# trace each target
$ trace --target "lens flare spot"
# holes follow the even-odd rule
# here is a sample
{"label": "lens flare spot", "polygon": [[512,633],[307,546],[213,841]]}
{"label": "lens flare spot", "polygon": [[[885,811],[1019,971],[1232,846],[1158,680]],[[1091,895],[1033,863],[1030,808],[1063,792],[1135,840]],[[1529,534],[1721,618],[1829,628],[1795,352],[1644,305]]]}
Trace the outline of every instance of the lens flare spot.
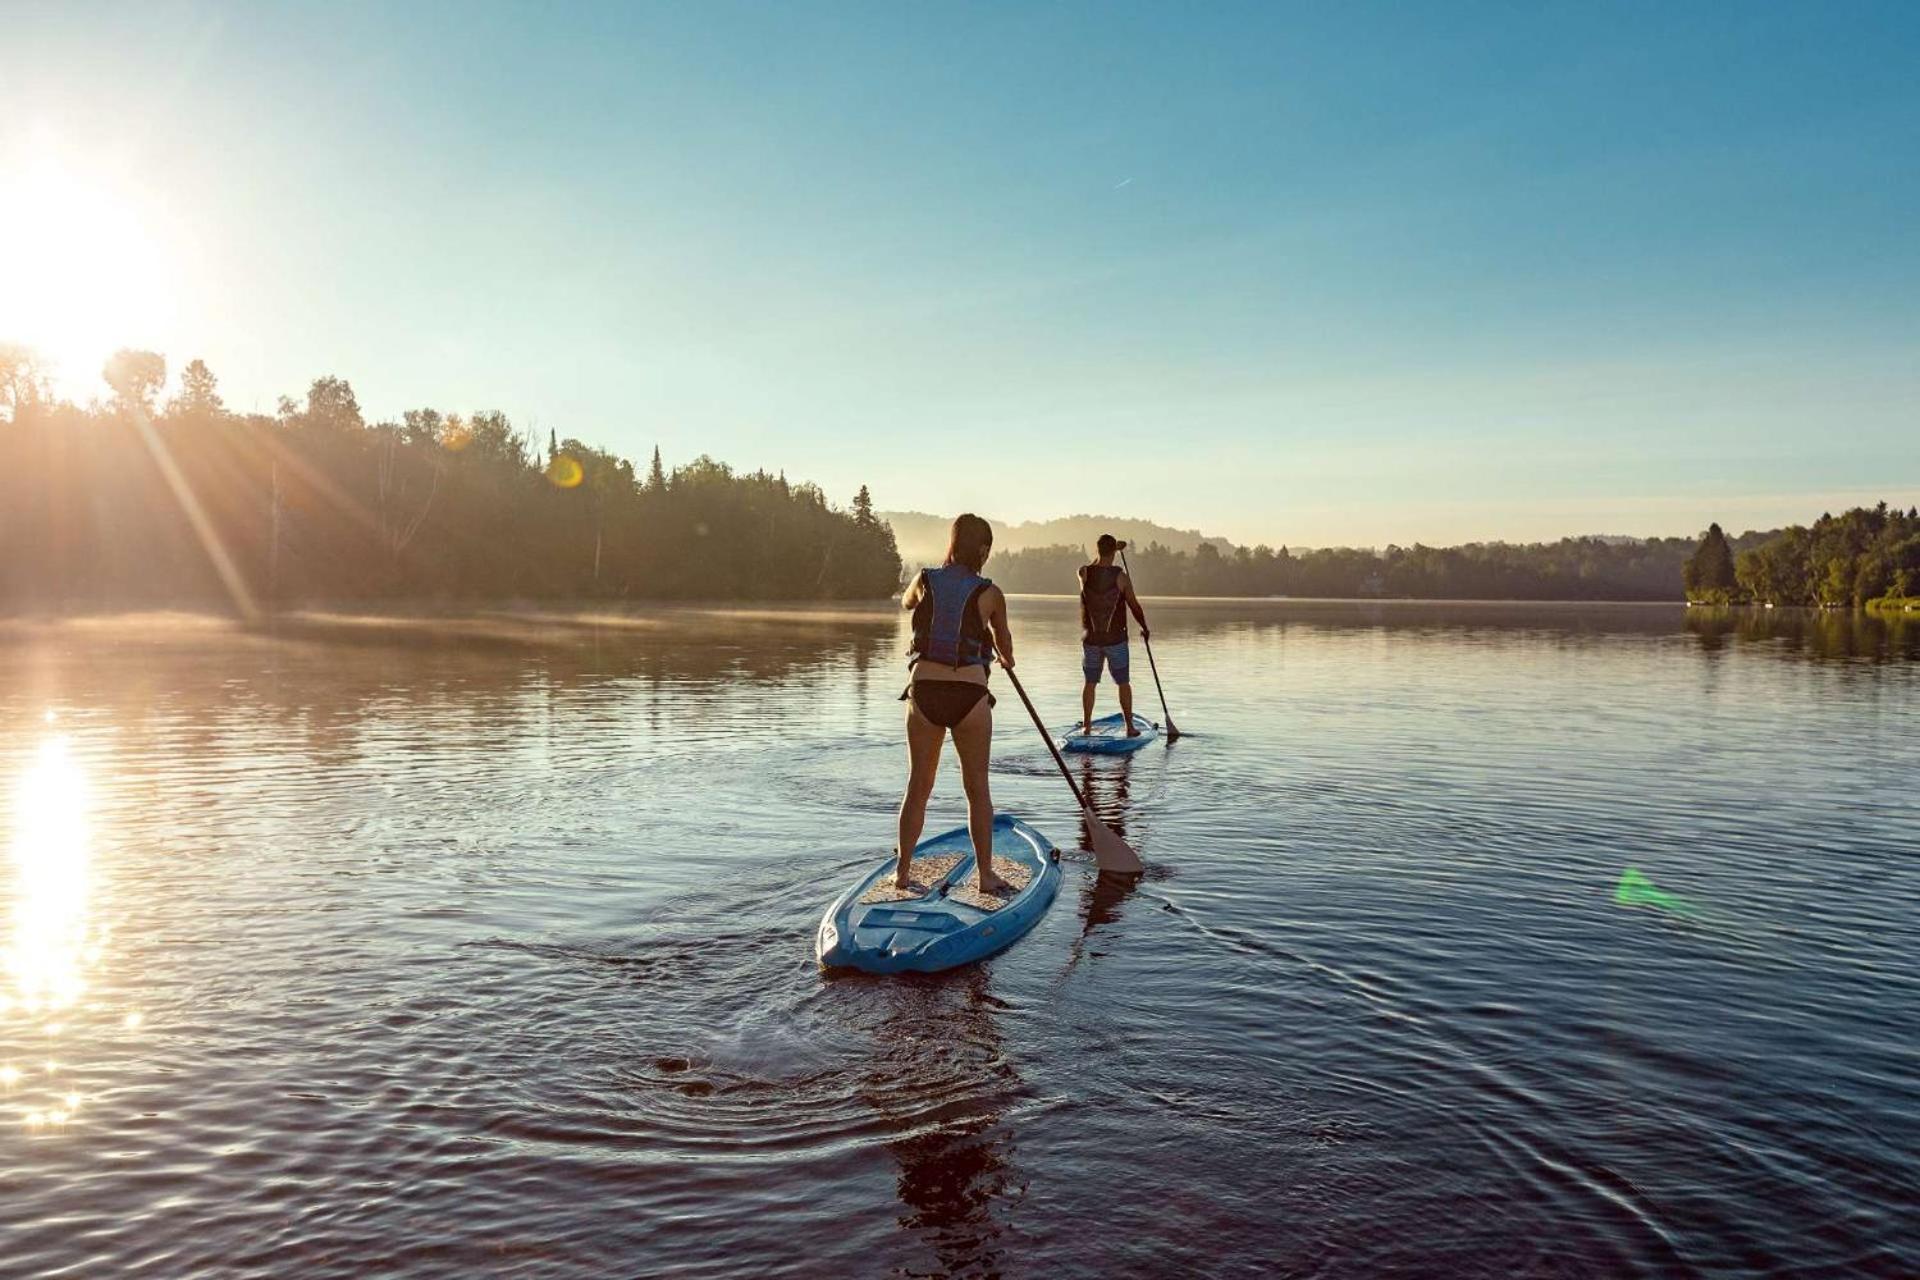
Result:
{"label": "lens flare spot", "polygon": [[555,454],[547,467],[546,476],[550,483],[560,488],[567,489],[578,487],[584,479],[584,470],[579,461],[566,454]]}
{"label": "lens flare spot", "polygon": [[124,1026],[130,1030],[135,1030],[140,1028],[144,1020],[144,1015],[136,1010],[126,1014],[123,1020]]}
{"label": "lens flare spot", "polygon": [[1625,906],[1651,906],[1680,917],[1693,917],[1699,914],[1698,908],[1686,897],[1660,889],[1636,867],[1628,866],[1623,873],[1615,892],[1615,904]]}
{"label": "lens flare spot", "polygon": [[28,1128],[38,1128],[45,1124],[46,1118],[42,1112],[36,1110],[26,1112],[24,1116],[24,1122]]}
{"label": "lens flare spot", "polygon": [[19,1068],[11,1064],[0,1065],[0,1088],[12,1089],[20,1081],[22,1074]]}
{"label": "lens flare spot", "polygon": [[68,1092],[63,1100],[65,1108],[68,1114],[77,1112],[81,1104],[81,1096],[76,1092]]}

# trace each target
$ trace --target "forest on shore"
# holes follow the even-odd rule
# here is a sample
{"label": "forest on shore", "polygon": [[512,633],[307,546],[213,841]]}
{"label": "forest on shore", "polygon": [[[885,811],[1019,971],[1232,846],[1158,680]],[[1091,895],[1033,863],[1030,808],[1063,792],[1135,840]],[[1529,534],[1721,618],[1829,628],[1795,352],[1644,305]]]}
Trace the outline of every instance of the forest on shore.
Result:
{"label": "forest on shore", "polygon": [[1873,508],[1857,507],[1837,516],[1826,512],[1809,527],[1794,525],[1742,546],[1726,538],[1718,523],[1711,526],[1683,568],[1687,599],[1702,604],[1757,604],[1783,606],[1909,607],[1920,604],[1920,510],[1910,506],[1904,513],[1883,501]]}
{"label": "forest on shore", "polygon": [[154,352],[120,351],[106,366],[111,400],[84,407],[50,397],[28,351],[0,347],[0,605],[10,608],[107,608],[226,603],[246,614],[305,601],[532,599],[872,599],[897,591],[902,569],[889,526],[877,518],[864,486],[842,510],[816,486],[761,471],[739,472],[706,456],[667,470],[656,449],[644,475],[628,460],[551,431],[543,442],[492,410],[461,414],[420,407],[388,421],[366,422],[350,383],[333,375],[314,380],[302,401],[283,397],[274,415],[233,413],[223,405],[215,375],[198,359],[188,364],[165,400],[166,362]]}
{"label": "forest on shore", "polygon": [[[1227,553],[1208,542],[1187,553],[1154,542],[1126,552],[1141,592],[1154,595],[1212,596],[1543,600],[1681,600],[1682,569],[1695,545],[1688,537],[1643,539],[1572,537],[1550,543],[1516,544],[1493,542],[1450,547],[1327,548],[1295,552],[1285,547],[1237,547]],[[1091,555],[1090,547],[1061,546],[1029,549],[994,559],[989,572],[1005,589],[1018,592],[1065,593],[1077,590],[1075,572]]]}
{"label": "forest on shore", "polygon": [[[1920,513],[1882,504],[1821,516],[1814,524],[1728,536],[1715,523],[1702,538],[1571,537],[1544,543],[1485,542],[1449,547],[1330,548],[1296,551],[1283,547],[1221,547],[1210,541],[1182,551],[1154,542],[1127,550],[1141,592],[1154,595],[1492,600],[1641,601],[1904,608],[1920,598]],[[994,557],[989,573],[1008,591],[1059,594],[1077,591],[1076,570],[1092,556],[1092,546],[1031,547]]]}

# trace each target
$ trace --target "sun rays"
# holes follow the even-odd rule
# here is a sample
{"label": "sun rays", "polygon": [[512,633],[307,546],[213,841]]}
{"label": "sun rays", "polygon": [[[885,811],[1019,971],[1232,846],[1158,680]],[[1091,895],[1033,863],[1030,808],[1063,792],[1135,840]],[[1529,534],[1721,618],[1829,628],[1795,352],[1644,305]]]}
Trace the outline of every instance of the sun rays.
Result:
{"label": "sun rays", "polygon": [[177,310],[180,255],[168,232],[168,220],[156,199],[104,161],[85,155],[41,129],[0,147],[0,305],[0,342],[16,342],[37,351],[51,366],[57,391],[74,396],[97,389],[101,365],[114,348],[154,339],[169,326]]}

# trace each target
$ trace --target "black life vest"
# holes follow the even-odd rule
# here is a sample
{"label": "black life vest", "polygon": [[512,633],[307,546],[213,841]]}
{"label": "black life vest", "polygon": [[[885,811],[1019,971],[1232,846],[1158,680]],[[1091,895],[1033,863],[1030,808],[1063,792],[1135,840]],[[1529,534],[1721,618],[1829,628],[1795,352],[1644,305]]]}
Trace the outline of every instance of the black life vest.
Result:
{"label": "black life vest", "polygon": [[1125,596],[1118,583],[1122,572],[1118,566],[1096,563],[1081,568],[1081,607],[1084,643],[1103,646],[1124,643],[1128,638],[1125,614]]}
{"label": "black life vest", "polygon": [[993,584],[964,565],[950,564],[940,568],[922,570],[926,589],[912,612],[913,642],[909,655],[909,666],[924,658],[950,666],[990,666],[994,652],[978,608],[979,596]]}

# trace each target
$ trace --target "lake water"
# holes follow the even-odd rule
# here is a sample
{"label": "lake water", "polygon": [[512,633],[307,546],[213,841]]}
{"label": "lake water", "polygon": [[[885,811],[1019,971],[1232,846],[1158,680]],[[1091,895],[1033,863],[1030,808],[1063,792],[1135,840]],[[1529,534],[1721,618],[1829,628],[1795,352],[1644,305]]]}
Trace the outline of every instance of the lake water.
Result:
{"label": "lake water", "polygon": [[[421,622],[307,619],[263,636],[187,618],[0,625],[0,757],[11,854],[0,1001],[0,1238],[6,1274],[910,1276],[1915,1276],[1920,1255],[1920,628],[1845,616],[1692,616],[1670,607],[1150,602],[1180,742],[1077,768],[1099,807],[1150,863],[1137,883],[1096,876],[1069,795],[1000,676],[995,795],[1068,851],[1062,896],[1036,931],[990,963],[933,977],[823,976],[810,951],[825,904],[887,848],[902,779],[900,619],[874,610]],[[1075,713],[1079,651],[1069,602],[1013,601],[1022,676],[1052,720]],[[963,820],[956,773],[937,790],[929,832]],[[1136,642],[1141,709],[1159,715]]]}

